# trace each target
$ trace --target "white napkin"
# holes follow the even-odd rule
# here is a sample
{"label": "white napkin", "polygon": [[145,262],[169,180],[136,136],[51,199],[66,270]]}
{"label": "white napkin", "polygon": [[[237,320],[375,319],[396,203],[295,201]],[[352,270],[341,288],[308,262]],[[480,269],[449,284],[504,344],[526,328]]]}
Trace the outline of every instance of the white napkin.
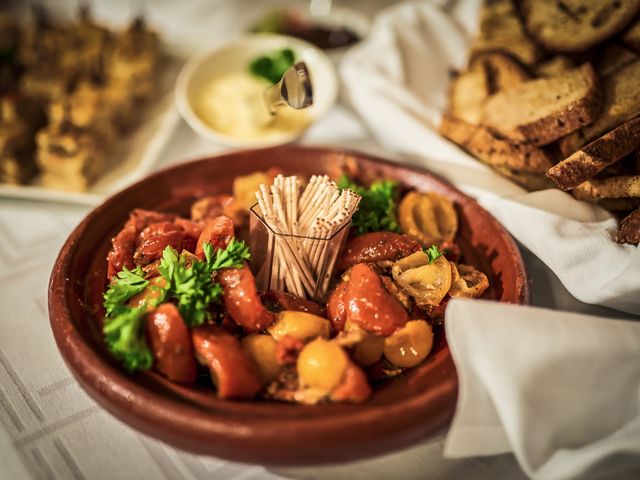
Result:
{"label": "white napkin", "polygon": [[445,443],[444,456],[455,457],[496,454],[513,451],[525,473],[533,478],[548,479],[574,478],[589,471],[590,476],[605,472],[609,477],[633,469],[640,470],[640,323],[482,301],[454,300],[449,303],[445,316],[446,333],[458,373],[460,384],[457,410]]}
{"label": "white napkin", "polygon": [[555,189],[530,194],[471,157],[438,134],[437,129],[445,102],[450,69],[462,68],[466,64],[467,46],[477,23],[478,2],[456,2],[446,10],[430,3],[405,3],[396,5],[380,13],[375,20],[370,34],[366,40],[345,55],[340,68],[346,97],[384,147],[403,154],[416,163],[448,179],[458,187],[476,198],[523,244],[538,256],[559,278],[570,293],[585,303],[599,304],[640,315],[640,250],[637,246],[617,244],[612,240],[616,224],[615,219],[602,208],[574,200],[572,196]]}

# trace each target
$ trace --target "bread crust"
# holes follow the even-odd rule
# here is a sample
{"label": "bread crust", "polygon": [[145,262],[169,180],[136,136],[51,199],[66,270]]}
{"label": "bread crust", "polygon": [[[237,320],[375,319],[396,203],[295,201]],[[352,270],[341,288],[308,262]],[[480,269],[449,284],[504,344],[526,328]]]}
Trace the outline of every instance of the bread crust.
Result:
{"label": "bread crust", "polygon": [[457,118],[450,114],[444,114],[439,130],[440,133],[483,162],[493,167],[502,167],[529,173],[544,174],[553,164],[549,154],[543,150],[532,145],[513,143],[496,136],[487,129],[481,126],[472,125]]}
{"label": "bread crust", "polygon": [[[546,145],[594,121],[600,112],[602,103],[602,97],[597,76],[590,64],[586,64],[579,68],[586,76],[588,87],[584,95],[573,101],[558,107],[544,116],[530,122],[516,125],[505,125],[499,109],[492,111],[504,99],[498,94],[488,99],[485,105],[483,115],[483,124],[493,131],[514,141],[529,143],[536,146]],[[563,75],[560,76],[536,80],[520,86],[534,88],[538,86],[542,88],[552,88],[547,85],[554,80],[563,81]],[[517,89],[513,89],[510,93],[515,93]],[[536,84],[532,82],[546,82]]]}
{"label": "bread crust", "polygon": [[547,176],[561,189],[568,190],[573,188],[593,177],[608,166],[613,164],[640,147],[640,118],[636,118],[622,124],[601,137],[590,143],[549,169]]}
{"label": "bread crust", "polygon": [[535,40],[549,50],[559,52],[582,52],[604,41],[625,29],[640,10],[640,0],[601,0],[597,2],[545,0],[524,0],[519,3],[525,29]]}
{"label": "bread crust", "polygon": [[582,128],[559,140],[558,146],[562,154],[566,157],[594,139],[599,137],[616,126],[630,119],[640,115],[640,75],[640,61],[629,64],[602,80],[602,111],[596,120],[591,124]]}
{"label": "bread crust", "polygon": [[619,243],[627,243],[636,244],[640,242],[640,208],[638,208],[621,221],[618,230],[616,241]]}

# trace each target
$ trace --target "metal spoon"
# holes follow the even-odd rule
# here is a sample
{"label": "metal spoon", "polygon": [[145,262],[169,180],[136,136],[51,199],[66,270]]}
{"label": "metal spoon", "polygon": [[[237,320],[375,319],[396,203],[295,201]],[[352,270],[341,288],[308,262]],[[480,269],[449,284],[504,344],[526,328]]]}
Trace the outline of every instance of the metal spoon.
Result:
{"label": "metal spoon", "polygon": [[264,92],[264,97],[267,109],[272,115],[275,115],[277,108],[287,105],[294,109],[301,109],[309,107],[313,104],[313,91],[309,73],[305,62],[298,62],[286,70],[281,80]]}

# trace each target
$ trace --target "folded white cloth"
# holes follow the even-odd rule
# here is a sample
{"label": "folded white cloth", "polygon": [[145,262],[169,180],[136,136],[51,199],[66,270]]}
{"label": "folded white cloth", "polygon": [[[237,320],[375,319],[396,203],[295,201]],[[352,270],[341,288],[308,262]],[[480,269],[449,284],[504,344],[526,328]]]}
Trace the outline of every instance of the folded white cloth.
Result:
{"label": "folded white cloth", "polygon": [[450,70],[465,66],[469,40],[477,22],[478,2],[463,1],[450,4],[447,10],[431,3],[405,3],[394,6],[377,15],[368,39],[345,55],[340,67],[346,97],[384,147],[403,154],[416,163],[444,177],[477,199],[523,244],[541,259],[560,279],[570,293],[585,303],[599,304],[640,315],[640,247],[616,244],[612,239],[617,224],[613,216],[600,207],[577,201],[570,195],[555,189],[529,193],[494,172],[439,135],[437,129],[445,103]]}
{"label": "folded white cloth", "polygon": [[447,338],[457,368],[460,383],[457,410],[445,443],[445,457],[460,457],[513,452],[525,472],[533,478],[548,479],[574,478],[588,471],[590,476],[606,472],[608,478],[631,470],[640,471],[640,322],[615,320],[483,301],[453,300],[448,305],[445,321]]}

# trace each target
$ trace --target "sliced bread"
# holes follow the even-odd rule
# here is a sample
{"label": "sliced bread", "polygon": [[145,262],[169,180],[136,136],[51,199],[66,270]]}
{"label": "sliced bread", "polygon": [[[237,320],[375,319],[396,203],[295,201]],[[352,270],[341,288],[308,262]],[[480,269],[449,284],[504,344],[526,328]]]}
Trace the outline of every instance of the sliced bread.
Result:
{"label": "sliced bread", "polygon": [[482,63],[476,63],[470,67],[468,71],[458,74],[452,79],[449,92],[449,107],[452,114],[468,123],[475,124],[479,124],[481,116],[482,105],[490,93],[490,88],[487,67]]}
{"label": "sliced bread", "polygon": [[629,47],[633,49],[636,53],[640,54],[640,20],[639,20],[629,28],[622,37],[622,41]]}
{"label": "sliced bread", "polygon": [[524,0],[520,3],[525,26],[530,35],[546,48],[553,51],[564,52],[580,52],[599,44],[624,29],[640,10],[640,0]]}
{"label": "sliced bread", "polygon": [[640,118],[636,118],[622,124],[606,134],[583,147],[547,171],[547,176],[555,182],[557,186],[564,190],[572,189],[587,180],[593,177],[598,173],[640,147]]}
{"label": "sliced bread", "polygon": [[479,32],[471,47],[473,53],[486,51],[497,50],[503,51],[513,56],[525,65],[534,65],[541,57],[541,50],[527,35],[521,22],[518,13],[511,0],[495,0],[484,3],[481,10]]}
{"label": "sliced bread", "polygon": [[640,197],[640,175],[624,175],[600,180],[592,179],[584,182],[575,188],[580,197],[589,197],[594,199],[615,198]]}
{"label": "sliced bread", "polygon": [[489,98],[484,104],[482,115],[482,124],[502,136],[517,142],[524,142],[539,146],[548,144],[592,122],[600,112],[601,98],[597,77],[590,64],[585,64],[577,68],[556,76],[531,80],[504,92],[499,92]]}
{"label": "sliced bread", "polygon": [[623,44],[612,42],[604,46],[599,54],[596,62],[594,66],[600,78],[615,74],[619,70],[639,60],[638,54],[634,51]]}
{"label": "sliced bread", "polygon": [[640,115],[640,60],[624,67],[613,74],[602,79],[603,103],[602,111],[598,118],[591,124],[561,139],[558,143],[559,148],[564,157],[576,151],[582,146],[599,137],[625,121]]}
{"label": "sliced bread", "polygon": [[537,77],[551,77],[565,72],[575,67],[575,65],[571,59],[567,56],[558,54],[546,61],[536,65],[532,68]]}
{"label": "sliced bread", "polygon": [[638,208],[621,221],[619,227],[616,240],[619,243],[625,243],[638,244],[640,241],[640,208]]}
{"label": "sliced bread", "polygon": [[490,93],[492,94],[498,91],[507,90],[516,86],[530,79],[531,75],[527,71],[519,62],[509,55],[498,51],[493,52],[485,52],[474,55],[471,60],[470,65],[470,69],[477,68],[483,66],[488,76]]}
{"label": "sliced bread", "polygon": [[549,156],[544,150],[530,145],[514,143],[499,138],[482,126],[473,125],[456,118],[449,114],[445,114],[439,129],[440,133],[486,164],[495,167],[503,167],[513,170],[519,170],[524,172],[544,174],[553,164]]}

